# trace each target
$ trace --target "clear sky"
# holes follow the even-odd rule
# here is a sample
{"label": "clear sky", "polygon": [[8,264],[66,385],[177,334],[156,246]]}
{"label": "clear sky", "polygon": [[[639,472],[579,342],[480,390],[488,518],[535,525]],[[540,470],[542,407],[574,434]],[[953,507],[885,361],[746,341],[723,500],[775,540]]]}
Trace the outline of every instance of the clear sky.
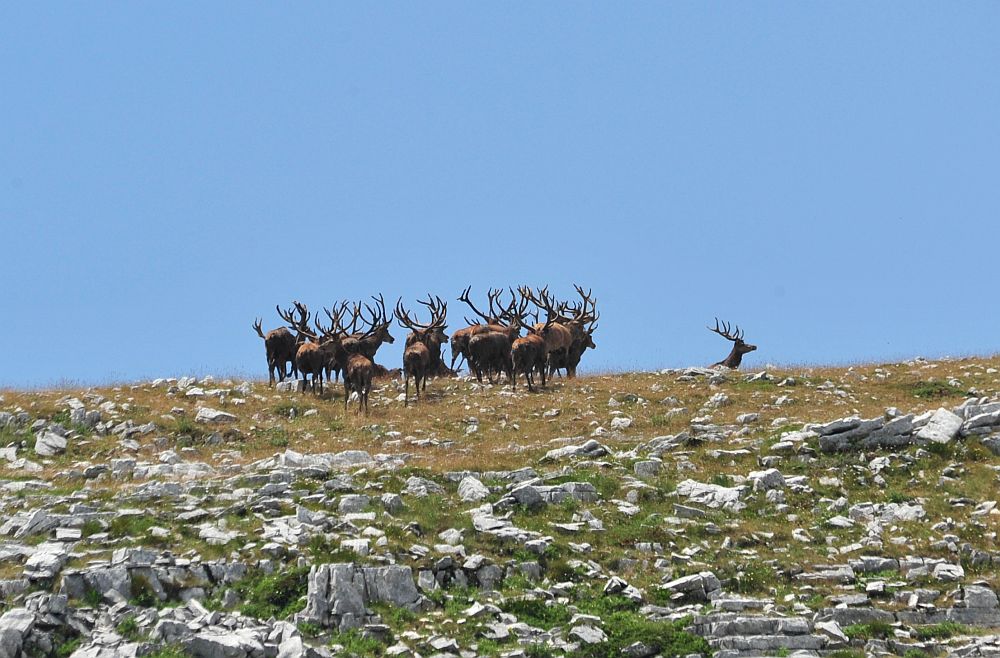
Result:
{"label": "clear sky", "polygon": [[[26,2],[0,4],[0,283],[3,287],[0,386],[88,383],[201,373],[265,375],[264,350],[250,323],[261,315],[266,329],[280,324],[273,307],[298,298],[314,307],[381,291],[392,300],[433,292],[453,300],[467,284],[481,301],[488,285],[546,284],[566,296],[576,281],[594,289],[603,318],[585,365],[592,371],[706,364],[724,357],[730,345],[703,328],[716,315],[739,323],[760,349],[744,363],[826,363],[995,352],[1000,348],[997,302],[1000,182],[1000,2],[511,3]],[[402,340],[378,358],[397,367]],[[462,304],[451,301],[451,328],[462,325]]]}

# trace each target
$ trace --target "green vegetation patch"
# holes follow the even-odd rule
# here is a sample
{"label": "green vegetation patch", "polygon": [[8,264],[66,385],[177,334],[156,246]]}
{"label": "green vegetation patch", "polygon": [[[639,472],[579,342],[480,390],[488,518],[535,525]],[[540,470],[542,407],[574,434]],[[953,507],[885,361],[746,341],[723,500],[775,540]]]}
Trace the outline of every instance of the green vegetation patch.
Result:
{"label": "green vegetation patch", "polygon": [[303,608],[302,600],[307,592],[309,567],[293,567],[267,575],[261,571],[253,572],[234,586],[244,601],[239,610],[245,615],[261,619],[286,619]]}
{"label": "green vegetation patch", "polygon": [[572,617],[572,613],[564,605],[552,604],[545,599],[522,598],[518,599],[509,599],[503,602],[500,607],[505,612],[515,615],[519,621],[546,630],[568,623]]}
{"label": "green vegetation patch", "polygon": [[692,655],[711,656],[711,649],[706,639],[685,630],[690,620],[684,619],[673,622],[650,621],[636,612],[615,612],[604,620],[603,628],[608,637],[608,641],[599,644],[583,645],[568,655],[572,658],[618,658],[622,656],[625,648],[638,642],[649,646],[656,653],[666,658]]}
{"label": "green vegetation patch", "polygon": [[852,639],[861,640],[867,640],[879,638],[882,639],[890,637],[893,632],[893,628],[889,623],[875,621],[864,624],[855,624],[847,626],[842,629],[845,635]]}
{"label": "green vegetation patch", "polygon": [[949,383],[940,381],[921,381],[904,385],[904,387],[909,393],[918,398],[925,399],[934,399],[950,397],[962,396],[966,393],[963,389]]}
{"label": "green vegetation patch", "polygon": [[959,635],[963,635],[968,634],[969,630],[967,626],[951,621],[946,621],[941,623],[927,626],[920,627],[915,629],[915,636],[922,641],[946,639]]}

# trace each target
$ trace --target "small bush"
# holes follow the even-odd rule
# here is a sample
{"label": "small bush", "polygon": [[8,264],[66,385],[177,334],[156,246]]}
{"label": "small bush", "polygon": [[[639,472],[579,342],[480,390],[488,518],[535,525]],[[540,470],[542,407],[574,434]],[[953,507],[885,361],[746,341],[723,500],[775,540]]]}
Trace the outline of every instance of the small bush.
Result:
{"label": "small bush", "polygon": [[667,658],[699,654],[703,656],[711,656],[711,648],[706,640],[685,630],[689,620],[684,619],[673,622],[662,622],[650,621],[638,613],[630,612],[617,612],[606,618],[603,627],[609,639],[603,643],[582,646],[568,655],[572,658],[619,658],[625,648],[637,642],[648,645],[659,654]]}
{"label": "small bush", "polygon": [[858,650],[848,649],[844,649],[840,650],[836,650],[826,655],[829,658],[867,658],[864,652]]}
{"label": "small bush", "polygon": [[240,611],[245,615],[260,619],[267,619],[273,617],[280,620],[285,619],[302,609],[302,599],[306,593],[308,585],[308,567],[295,567],[270,574],[254,572],[236,584],[235,588],[243,600]]}
{"label": "small bush", "polygon": [[773,569],[766,564],[759,562],[750,562],[740,567],[734,577],[736,584],[736,590],[743,594],[756,594],[766,592],[771,587],[775,580],[775,573]]}
{"label": "small bush", "polygon": [[886,638],[892,635],[893,629],[891,625],[887,623],[874,621],[866,624],[855,624],[847,626],[842,629],[845,635],[852,639],[866,640],[878,638]]}
{"label": "small bush", "polygon": [[159,607],[161,602],[149,580],[143,576],[137,574],[133,574],[130,585],[131,603],[136,606],[148,608],[153,607]]}
{"label": "small bush", "polygon": [[142,515],[129,515],[117,517],[111,520],[108,530],[109,534],[112,538],[139,537],[143,535],[152,527],[156,524],[156,518],[148,514]]}
{"label": "small bush", "polygon": [[725,474],[717,474],[711,478],[711,483],[719,486],[726,487],[733,487],[733,480],[729,475]]}
{"label": "small bush", "polygon": [[139,626],[134,615],[128,615],[119,623],[116,629],[119,635],[129,640],[136,640],[139,636]]}
{"label": "small bush", "polygon": [[522,599],[507,599],[500,607],[505,612],[515,615],[519,621],[546,630],[568,623],[572,616],[565,606],[557,605],[548,605],[546,600],[521,598]]}
{"label": "small bush", "polygon": [[352,629],[347,631],[333,635],[331,639],[331,644],[341,645],[344,649],[336,654],[339,655],[361,658],[368,658],[372,656],[382,656],[385,651],[385,646],[375,638],[364,635],[356,629]]}
{"label": "small bush", "polygon": [[526,658],[554,658],[555,656],[554,650],[547,645],[539,643],[529,645],[524,648]]}
{"label": "small bush", "polygon": [[903,655],[904,658],[932,658],[931,654],[916,648],[912,648],[905,651]]}
{"label": "small bush", "polygon": [[964,625],[951,621],[946,621],[941,623],[927,626],[920,627],[915,629],[915,635],[919,640],[924,641],[935,639],[947,639],[957,635],[963,635],[968,633],[969,629]]}
{"label": "small bush", "polygon": [[935,381],[921,381],[909,385],[907,387],[912,395],[918,398],[925,399],[931,399],[961,396],[965,394],[964,390],[947,382]]}

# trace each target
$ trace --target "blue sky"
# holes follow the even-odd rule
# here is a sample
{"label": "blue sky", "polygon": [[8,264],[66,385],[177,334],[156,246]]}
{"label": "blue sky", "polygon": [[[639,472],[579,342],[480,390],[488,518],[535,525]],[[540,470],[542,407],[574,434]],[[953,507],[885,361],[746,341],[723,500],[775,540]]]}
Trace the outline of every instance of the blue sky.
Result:
{"label": "blue sky", "polygon": [[[729,344],[703,329],[717,315],[739,323],[760,349],[745,362],[751,367],[769,363],[833,363],[999,351],[996,246],[1000,237],[1000,3],[294,3],[5,3],[0,9],[0,275],[3,287],[1,386],[102,382],[194,373],[265,374],[262,342],[249,328],[255,315],[276,327],[275,304],[300,299],[315,307],[378,292],[410,300],[429,291],[451,299],[470,283],[481,300],[488,285],[546,284],[566,296],[576,281],[593,288],[603,314],[595,351],[583,363],[593,371],[706,364],[724,357]],[[402,351],[397,341],[378,360],[395,367]],[[452,301],[452,329],[462,324],[460,303]]]}

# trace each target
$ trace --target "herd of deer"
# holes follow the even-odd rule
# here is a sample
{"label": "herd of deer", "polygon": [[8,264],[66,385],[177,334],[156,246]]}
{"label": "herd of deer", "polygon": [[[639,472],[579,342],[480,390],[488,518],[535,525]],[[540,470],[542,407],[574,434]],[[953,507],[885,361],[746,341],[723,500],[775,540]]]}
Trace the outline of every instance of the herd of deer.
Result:
{"label": "herd of deer", "polygon": [[[592,294],[575,285],[580,301],[559,303],[545,288],[492,289],[487,292],[488,308],[484,311],[478,310],[469,297],[471,287],[464,290],[457,300],[465,303],[479,319],[454,332],[450,338],[451,362],[446,366],[441,351],[449,338],[446,333],[447,303],[430,294],[427,300],[417,300],[430,312],[430,322],[421,325],[398,300],[393,314],[400,326],[411,331],[406,337],[402,371],[405,383],[405,405],[409,403],[409,379],[414,379],[417,400],[429,377],[454,376],[463,359],[481,384],[484,375],[491,384],[502,374],[515,389],[518,377],[524,375],[529,391],[534,391],[536,374],[543,385],[561,369],[573,378],[585,350],[597,348],[593,338],[599,316]],[[318,313],[313,317],[306,305],[296,301],[291,309],[275,309],[288,326],[264,333],[260,318],[252,326],[265,343],[270,385],[291,375],[322,396],[324,376],[328,384],[343,375],[346,409],[352,393],[358,393],[359,409],[366,413],[373,379],[387,371],[373,361],[381,344],[395,342],[388,329],[392,323],[382,295],[372,298],[375,304],[342,302],[330,309],[322,308],[330,324],[324,324]],[[716,364],[737,368],[744,354],[757,348],[744,342],[742,332],[716,320],[715,328],[708,328],[735,343],[730,356]],[[546,312],[541,322],[540,311]]]}

